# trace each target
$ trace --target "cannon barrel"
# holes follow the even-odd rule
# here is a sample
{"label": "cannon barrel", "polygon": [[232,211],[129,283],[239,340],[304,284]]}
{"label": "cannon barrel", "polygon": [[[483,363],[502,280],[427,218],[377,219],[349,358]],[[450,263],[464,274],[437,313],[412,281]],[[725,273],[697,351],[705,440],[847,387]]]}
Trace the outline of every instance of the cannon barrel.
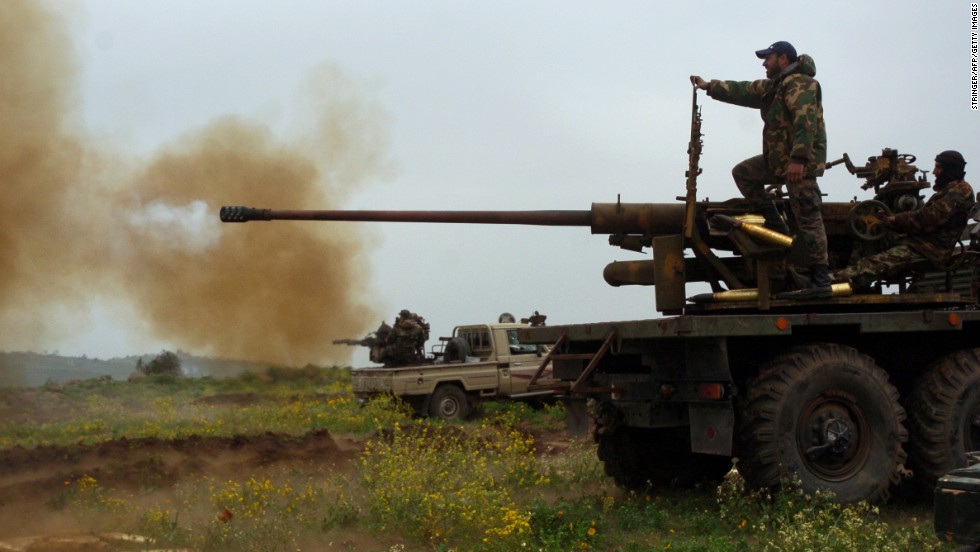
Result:
{"label": "cannon barrel", "polygon": [[659,235],[677,234],[682,231],[685,212],[684,204],[649,204],[593,203],[591,210],[476,211],[443,211],[325,210],[281,210],[231,206],[222,207],[220,211],[221,222],[237,222],[283,220],[350,221],[430,223],[495,224],[549,226],[575,226],[590,227],[593,234],[616,234],[621,233]]}

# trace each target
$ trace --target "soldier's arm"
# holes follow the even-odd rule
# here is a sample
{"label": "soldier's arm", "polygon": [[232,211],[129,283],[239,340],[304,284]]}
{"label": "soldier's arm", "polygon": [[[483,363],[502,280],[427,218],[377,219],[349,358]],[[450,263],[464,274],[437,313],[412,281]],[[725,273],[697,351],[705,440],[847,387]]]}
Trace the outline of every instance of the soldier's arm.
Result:
{"label": "soldier's arm", "polygon": [[761,108],[764,96],[768,93],[772,85],[772,81],[768,79],[753,81],[734,81],[712,80],[708,83],[707,90],[708,95],[716,100],[736,105],[753,108]]}
{"label": "soldier's arm", "polygon": [[893,217],[892,227],[901,232],[931,232],[943,226],[955,215],[959,213],[967,213],[973,205],[973,191],[966,183],[961,181],[948,189],[943,197],[916,210],[900,213]]}

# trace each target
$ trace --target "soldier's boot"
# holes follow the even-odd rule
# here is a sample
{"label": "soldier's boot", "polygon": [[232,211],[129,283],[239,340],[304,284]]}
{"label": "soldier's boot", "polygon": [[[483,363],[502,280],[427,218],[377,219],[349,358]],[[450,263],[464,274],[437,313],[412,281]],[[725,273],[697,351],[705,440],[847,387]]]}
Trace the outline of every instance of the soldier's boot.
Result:
{"label": "soldier's boot", "polygon": [[803,300],[823,299],[832,298],[833,294],[832,284],[828,265],[824,264],[810,266],[810,280],[808,286],[799,290],[788,292],[779,293],[774,296],[778,299]]}
{"label": "soldier's boot", "polygon": [[786,235],[790,235],[790,230],[785,222],[774,201],[770,201],[757,206],[764,218],[764,226],[772,230]]}

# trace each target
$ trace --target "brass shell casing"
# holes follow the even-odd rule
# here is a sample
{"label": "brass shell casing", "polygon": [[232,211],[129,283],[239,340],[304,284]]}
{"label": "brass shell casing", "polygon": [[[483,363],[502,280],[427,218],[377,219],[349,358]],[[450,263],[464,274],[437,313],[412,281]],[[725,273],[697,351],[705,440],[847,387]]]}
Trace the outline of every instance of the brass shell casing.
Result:
{"label": "brass shell casing", "polygon": [[[690,298],[694,302],[702,303],[709,302],[739,302],[754,301],[758,299],[758,289],[754,288],[730,290],[719,292],[700,294]],[[852,295],[853,291],[849,283],[845,282],[831,285],[833,297],[846,297]]]}

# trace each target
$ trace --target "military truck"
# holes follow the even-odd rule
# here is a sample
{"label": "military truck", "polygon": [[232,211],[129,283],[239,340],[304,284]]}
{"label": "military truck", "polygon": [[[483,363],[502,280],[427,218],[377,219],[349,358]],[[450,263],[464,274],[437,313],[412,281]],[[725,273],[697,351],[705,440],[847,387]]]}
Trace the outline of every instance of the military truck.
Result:
{"label": "military truck", "polygon": [[[777,299],[778,291],[792,289],[798,275],[792,268],[799,253],[791,237],[766,229],[753,205],[740,198],[717,202],[697,199],[697,180],[702,145],[701,116],[694,90],[686,192],[675,204],[596,203],[587,211],[298,211],[226,207],[221,210],[222,221],[274,220],[333,220],[582,226],[609,237],[610,245],[653,256],[642,260],[612,262],[603,273],[610,286],[653,285],[655,306],[666,317],[524,328],[517,331],[520,342],[551,346],[539,369],[551,362],[557,390],[565,396],[570,431],[583,433],[590,427],[606,472],[625,488],[639,488],[725,473],[733,456],[745,477],[756,486],[773,486],[793,477],[807,490],[832,491],[841,502],[885,500],[900,481],[931,495],[938,477],[966,463],[966,453],[980,448],[980,311],[977,307],[975,224],[969,229],[950,263],[927,263],[857,294],[846,284],[835,285],[833,298],[806,301]],[[846,155],[834,163],[862,180],[867,199],[822,203],[832,270],[843,268],[856,255],[894,237],[878,222],[884,214],[917,208],[928,185],[913,156],[887,147],[860,167]],[[792,226],[787,197],[778,182],[769,191]]]}
{"label": "military truck", "polygon": [[352,373],[352,385],[357,400],[366,401],[380,394],[396,396],[406,401],[419,414],[447,420],[465,419],[478,401],[492,399],[536,401],[551,399],[555,394],[550,368],[538,373],[545,347],[521,343],[517,337],[518,331],[529,327],[528,323],[517,323],[512,321],[492,324],[478,324],[457,326],[450,337],[441,338],[426,358],[414,363],[373,367],[355,368]]}

